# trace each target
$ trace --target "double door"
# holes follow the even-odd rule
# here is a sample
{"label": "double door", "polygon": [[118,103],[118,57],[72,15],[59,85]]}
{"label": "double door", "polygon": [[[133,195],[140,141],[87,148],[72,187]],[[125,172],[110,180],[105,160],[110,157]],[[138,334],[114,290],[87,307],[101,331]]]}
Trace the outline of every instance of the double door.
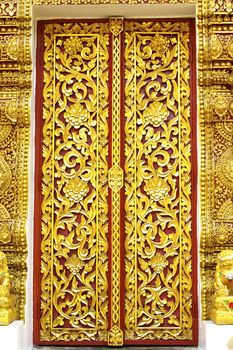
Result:
{"label": "double door", "polygon": [[38,23],[36,113],[35,240],[34,297],[34,340],[35,344],[100,345],[120,346],[124,344],[184,344],[193,344],[197,343],[196,270],[196,249],[195,245],[196,225],[195,90],[195,69],[194,24],[192,20],[132,20],[120,18],[92,21],[44,21]]}

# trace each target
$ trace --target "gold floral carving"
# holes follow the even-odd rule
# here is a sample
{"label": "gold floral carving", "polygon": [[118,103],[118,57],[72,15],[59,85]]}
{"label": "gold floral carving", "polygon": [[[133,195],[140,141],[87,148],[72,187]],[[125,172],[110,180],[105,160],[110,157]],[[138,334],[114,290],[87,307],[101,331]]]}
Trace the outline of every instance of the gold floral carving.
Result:
{"label": "gold floral carving", "polygon": [[123,344],[123,331],[115,325],[110,330],[108,336],[108,344],[111,346],[122,346]]}
{"label": "gold floral carving", "polygon": [[17,11],[17,3],[20,1],[16,0],[2,0],[0,6],[0,16],[7,16],[12,17],[16,15]]}
{"label": "gold floral carving", "polygon": [[10,272],[13,277],[11,290],[16,303],[15,319],[24,319],[26,264],[27,247],[25,231],[25,225],[27,213],[27,167],[29,136],[29,99],[31,92],[31,63],[30,46],[31,24],[30,16],[31,0],[2,0],[0,3],[0,250],[4,252],[6,256]]}
{"label": "gold floral carving", "polygon": [[[171,339],[192,339],[193,320],[191,314],[192,305],[191,229],[191,169],[190,120],[189,51],[188,47],[189,37],[189,26],[187,22],[145,22],[125,21],[125,78],[125,113],[126,119],[125,160],[125,179],[126,219],[125,226],[126,242],[125,269],[126,273],[125,292],[125,316],[126,340]],[[168,227],[172,228],[170,234],[166,234]],[[173,277],[180,271],[180,278]]]}
{"label": "gold floral carving", "polygon": [[107,278],[108,264],[108,127],[107,119],[109,113],[108,98],[109,60],[108,48],[109,42],[109,29],[107,23],[85,23],[45,24],[44,41],[45,48],[44,57],[43,120],[42,219],[41,234],[42,238],[41,323],[40,340],[47,341],[107,340],[108,322],[108,282]]}
{"label": "gold floral carving", "polygon": [[214,278],[217,254],[224,249],[232,249],[233,245],[232,229],[233,225],[233,211],[232,200],[233,196],[232,173],[233,156],[232,149],[233,121],[232,103],[233,99],[232,90],[233,83],[232,64],[233,59],[232,48],[233,38],[232,27],[233,23],[232,18],[233,5],[231,0],[198,0],[199,39],[199,110],[201,141],[201,218],[202,222],[201,243],[201,265],[202,287],[202,311],[204,320],[210,318],[211,300],[214,293]]}

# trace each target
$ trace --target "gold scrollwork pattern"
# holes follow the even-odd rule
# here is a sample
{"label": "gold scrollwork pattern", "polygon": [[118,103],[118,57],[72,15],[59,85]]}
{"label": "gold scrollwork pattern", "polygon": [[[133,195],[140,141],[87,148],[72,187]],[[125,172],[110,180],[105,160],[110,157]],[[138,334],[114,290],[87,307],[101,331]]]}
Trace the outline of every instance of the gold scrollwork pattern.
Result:
{"label": "gold scrollwork pattern", "polygon": [[125,248],[126,294],[125,316],[126,340],[175,339],[192,339],[193,320],[192,315],[192,265],[191,248],[192,244],[191,231],[191,173],[190,96],[189,24],[185,22],[168,23],[162,22],[136,23],[138,22],[125,22],[125,116],[126,120],[125,159],[125,190],[126,202],[125,206],[126,216],[125,228],[126,234]]}
{"label": "gold scrollwork pattern", "polygon": [[[147,4],[161,4],[161,0],[109,0],[59,0],[32,0],[34,6],[35,5],[65,5],[70,4],[74,5],[99,4],[142,4],[144,3]],[[195,4],[197,0],[163,0],[163,4],[169,3],[176,4],[180,4],[184,3]]]}
{"label": "gold scrollwork pattern", "polygon": [[108,325],[107,315],[108,311],[108,283],[107,279],[108,263],[108,107],[109,54],[108,49],[109,40],[108,25],[101,23],[79,23],[45,24],[44,45],[45,45],[44,58],[43,118],[44,122],[43,131],[42,228],[42,239],[41,322],[40,341],[57,340],[81,340],[106,340]]}
{"label": "gold scrollwork pattern", "polygon": [[233,194],[232,175],[233,154],[232,147],[233,117],[233,97],[232,92],[233,80],[232,69],[233,53],[232,14],[233,8],[232,1],[210,0],[199,0],[198,5],[199,29],[199,109],[201,140],[201,222],[201,264],[202,286],[202,313],[204,319],[210,319],[211,302],[214,291],[214,279],[217,256],[220,251],[227,249],[232,249],[233,212],[232,201]]}
{"label": "gold scrollwork pattern", "polygon": [[25,227],[27,212],[28,153],[29,139],[29,99],[31,92],[31,62],[30,45],[31,23],[30,15],[31,1],[27,0],[2,0],[0,3],[0,250],[5,254],[10,273],[13,277],[11,290],[14,301],[14,319],[24,319],[25,289],[27,246],[25,231]]}

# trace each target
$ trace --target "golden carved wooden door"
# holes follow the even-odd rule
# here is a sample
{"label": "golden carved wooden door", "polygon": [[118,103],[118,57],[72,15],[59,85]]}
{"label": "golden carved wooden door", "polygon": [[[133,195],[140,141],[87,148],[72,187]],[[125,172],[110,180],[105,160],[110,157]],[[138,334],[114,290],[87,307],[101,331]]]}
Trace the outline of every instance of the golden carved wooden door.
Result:
{"label": "golden carved wooden door", "polygon": [[197,343],[196,211],[195,80],[195,55],[194,34],[194,22],[190,20],[133,20],[118,18],[108,20],[90,21],[43,21],[38,24],[36,128],[35,249],[34,294],[34,343],[41,345],[48,344],[71,345],[102,345],[119,346],[126,344],[192,345]]}

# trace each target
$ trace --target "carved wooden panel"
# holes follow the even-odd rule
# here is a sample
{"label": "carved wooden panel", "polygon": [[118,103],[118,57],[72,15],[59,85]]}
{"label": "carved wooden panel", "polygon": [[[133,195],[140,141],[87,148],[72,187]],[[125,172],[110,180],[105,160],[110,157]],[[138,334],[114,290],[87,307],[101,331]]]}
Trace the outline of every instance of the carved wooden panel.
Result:
{"label": "carved wooden panel", "polygon": [[35,306],[35,325],[34,341],[38,344],[89,344],[118,346],[125,344],[193,344],[197,343],[196,270],[196,205],[195,106],[190,97],[190,90],[195,95],[195,66],[191,69],[191,60],[195,61],[190,45],[194,25],[194,21],[137,21],[112,18],[108,21],[98,21],[40,22],[38,26],[37,89],[38,102],[37,107],[36,215],[35,234],[37,245],[35,256],[35,299],[40,300]]}
{"label": "carved wooden panel", "polygon": [[109,34],[108,23],[79,23],[57,24],[39,25],[39,31],[44,28],[44,41],[43,106],[42,111],[43,119],[42,150],[43,158],[42,173],[41,232],[42,238],[41,273],[41,320],[40,341],[66,341],[105,340],[108,326],[107,314],[108,310],[108,283],[107,279],[108,263],[108,137],[108,125],[109,103],[108,99],[109,59],[108,47],[109,43]]}
{"label": "carved wooden panel", "polygon": [[[196,137],[190,127],[191,116],[195,124],[195,114],[191,115],[190,98],[190,30],[189,23],[127,22],[125,28],[125,74],[126,78],[125,87],[126,144],[125,153],[126,160],[125,171],[126,221],[126,258],[125,262],[126,278],[126,339],[130,341],[167,339],[188,340],[193,339],[193,301],[196,297],[193,287],[192,255],[195,251],[192,247],[195,241],[195,195],[193,191],[196,186],[191,167],[195,168],[195,158],[191,159],[191,151],[195,153],[195,146],[191,148],[191,138]],[[190,207],[193,199],[193,209]]]}

